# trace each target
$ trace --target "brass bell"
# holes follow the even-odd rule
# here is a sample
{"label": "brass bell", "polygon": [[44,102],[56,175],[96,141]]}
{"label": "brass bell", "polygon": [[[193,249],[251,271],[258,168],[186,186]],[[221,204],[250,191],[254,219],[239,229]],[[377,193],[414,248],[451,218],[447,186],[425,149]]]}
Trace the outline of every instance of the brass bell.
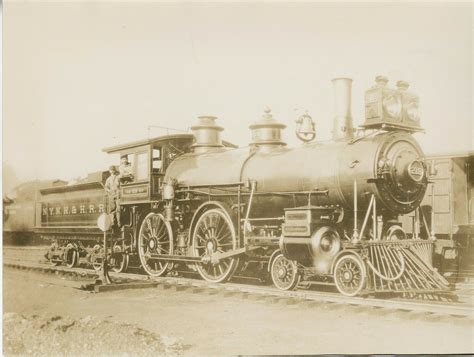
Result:
{"label": "brass bell", "polygon": [[315,128],[315,124],[310,115],[306,112],[304,114],[299,117],[296,121],[297,125],[296,132],[297,137],[304,142],[308,142],[314,140],[316,133]]}

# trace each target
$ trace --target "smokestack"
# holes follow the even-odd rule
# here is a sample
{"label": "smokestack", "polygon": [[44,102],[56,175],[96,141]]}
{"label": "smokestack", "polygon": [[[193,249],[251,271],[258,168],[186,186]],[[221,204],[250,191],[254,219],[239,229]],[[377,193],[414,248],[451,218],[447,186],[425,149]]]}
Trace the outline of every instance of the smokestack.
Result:
{"label": "smokestack", "polygon": [[332,135],[334,140],[353,137],[353,126],[351,112],[351,91],[352,79],[348,78],[336,78],[332,80],[334,88],[335,108],[335,112]]}

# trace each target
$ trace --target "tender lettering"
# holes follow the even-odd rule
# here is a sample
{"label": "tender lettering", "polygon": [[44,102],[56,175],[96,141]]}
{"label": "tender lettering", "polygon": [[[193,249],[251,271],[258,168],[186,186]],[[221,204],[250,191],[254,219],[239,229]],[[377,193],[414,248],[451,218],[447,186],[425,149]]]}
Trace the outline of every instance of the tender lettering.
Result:
{"label": "tender lettering", "polygon": [[62,206],[46,207],[42,207],[41,212],[42,216],[58,216],[63,215],[88,214],[105,213],[105,206],[102,202],[98,204],[82,204],[77,206],[75,205],[68,206],[66,205]]}

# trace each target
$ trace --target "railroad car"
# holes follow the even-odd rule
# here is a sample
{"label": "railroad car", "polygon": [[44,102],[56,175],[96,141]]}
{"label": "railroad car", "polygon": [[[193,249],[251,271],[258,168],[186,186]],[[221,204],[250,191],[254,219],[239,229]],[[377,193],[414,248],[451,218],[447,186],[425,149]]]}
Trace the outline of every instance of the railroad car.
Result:
{"label": "railroad car", "polygon": [[64,186],[68,182],[61,180],[36,180],[23,183],[15,187],[12,191],[4,195],[3,200],[3,240],[4,244],[12,244],[19,245],[32,243],[35,237],[36,217],[36,204],[41,198],[41,194],[40,190],[44,188]]}
{"label": "railroad car", "polygon": [[[276,287],[283,290],[294,289],[301,280],[333,283],[341,293],[349,296],[377,292],[444,292],[449,290],[448,283],[431,265],[434,236],[408,238],[397,216],[415,211],[417,226],[425,218],[419,208],[427,189],[429,169],[424,154],[412,134],[421,130],[418,113],[418,96],[408,91],[408,83],[399,80],[396,88],[387,87],[387,78],[379,76],[365,96],[366,121],[358,130],[353,128],[351,113],[351,78],[333,79],[336,111],[333,128],[333,140],[317,142],[314,122],[307,112],[297,119],[295,133],[302,142],[300,146],[289,148],[281,137],[285,126],[274,118],[270,110],[249,126],[251,141],[247,147],[240,148],[221,140],[222,127],[218,125],[216,117],[202,115],[191,129],[193,134],[173,135],[106,148],[105,152],[119,156],[128,155],[132,162],[134,180],[120,185],[120,226],[106,232],[112,248],[106,252],[116,272],[125,270],[130,256],[137,256],[144,270],[151,276],[162,276],[173,270],[184,268],[194,270],[205,280],[216,283],[225,282],[238,272],[254,266],[264,269]],[[43,196],[38,205],[41,216],[38,232],[54,241],[47,255],[53,263],[65,262],[72,267],[82,259],[99,266],[101,257],[100,232],[94,225],[94,219],[108,211],[101,184],[43,190]]]}
{"label": "railroad car", "polygon": [[[474,152],[462,152],[460,153],[451,153],[428,155],[426,160],[433,169],[428,185],[426,194],[421,204],[421,208],[427,218],[427,224],[432,235],[436,235],[437,240],[435,246],[434,262],[441,271],[456,278],[466,278],[474,276],[474,261],[473,257],[474,247]],[[411,236],[415,236],[414,213],[399,217],[406,232]],[[426,231],[419,228],[417,234],[423,235]]]}

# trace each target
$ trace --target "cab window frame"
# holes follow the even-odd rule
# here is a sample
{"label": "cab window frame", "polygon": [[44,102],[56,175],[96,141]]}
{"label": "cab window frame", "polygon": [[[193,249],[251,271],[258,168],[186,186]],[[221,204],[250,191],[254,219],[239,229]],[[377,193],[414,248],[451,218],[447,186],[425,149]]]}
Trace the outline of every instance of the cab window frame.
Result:
{"label": "cab window frame", "polygon": [[[150,160],[151,155],[148,147],[140,147],[133,150],[125,150],[120,152],[120,157],[127,154],[129,161],[132,165],[133,181],[121,183],[121,185],[127,186],[128,185],[132,185],[138,183],[150,182],[150,167],[151,163]],[[146,167],[140,172],[144,176],[138,176],[139,170],[139,165],[145,163]],[[139,164],[140,155],[146,155],[145,159]],[[117,167],[121,166],[119,160],[119,164]],[[146,171],[146,176],[144,175]]]}
{"label": "cab window frame", "polygon": [[[150,170],[152,175],[163,175],[164,173],[164,149],[163,145],[151,145],[150,150]],[[154,168],[155,162],[161,162],[161,164],[159,168]],[[159,158],[155,157],[155,151],[159,151]]]}
{"label": "cab window frame", "polygon": [[[133,168],[134,176],[134,181],[131,183],[138,182],[145,182],[150,180],[150,161],[149,163],[150,154],[148,150],[144,149],[145,150],[136,151],[134,154],[134,160],[135,164]],[[140,172],[140,174],[144,173],[144,176],[139,176],[139,165],[140,165],[145,163],[146,167]],[[145,157],[141,163],[139,159],[141,155],[145,155]]]}

